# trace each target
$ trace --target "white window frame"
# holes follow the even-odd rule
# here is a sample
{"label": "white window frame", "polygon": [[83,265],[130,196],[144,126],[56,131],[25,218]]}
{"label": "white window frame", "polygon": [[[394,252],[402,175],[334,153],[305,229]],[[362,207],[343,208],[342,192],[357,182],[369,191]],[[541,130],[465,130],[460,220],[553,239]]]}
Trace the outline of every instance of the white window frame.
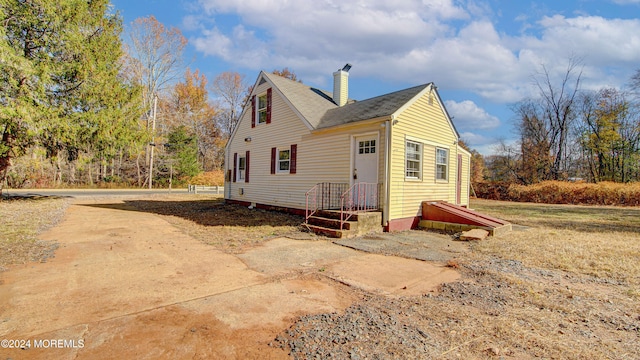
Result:
{"label": "white window frame", "polygon": [[[267,120],[267,94],[265,91],[265,93],[257,96],[256,99],[256,119],[255,121],[256,125],[261,124],[266,124]],[[263,99],[264,100],[263,107],[261,107],[261,99]]]}
{"label": "white window frame", "polygon": [[[410,180],[422,180],[423,156],[423,144],[419,142],[410,140],[405,140],[405,179]],[[409,172],[416,173],[416,171],[408,166],[409,162],[417,163],[418,167],[416,176],[408,175]],[[415,151],[409,151],[409,144],[416,147]],[[409,155],[413,155],[414,157],[412,160]],[[417,159],[414,158],[417,156]]]}
{"label": "white window frame", "polygon": [[[276,173],[284,174],[288,174],[290,173],[291,165],[291,149],[290,147],[288,148],[277,148],[276,151]],[[285,152],[289,153],[288,154],[288,158],[283,160],[281,158],[281,153]],[[285,163],[289,164],[288,165],[286,170],[282,170],[280,165]]]}
{"label": "white window frame", "polygon": [[[449,167],[448,160],[449,162],[449,150],[441,147],[436,147],[435,162],[436,169],[435,173],[436,181],[448,181],[449,177],[448,171]],[[441,162],[439,156],[440,152],[444,152],[444,162]],[[440,169],[443,168],[443,176],[440,176]]]}
{"label": "white window frame", "polygon": [[246,177],[246,156],[240,156],[238,157],[237,168],[237,182],[244,181]]}
{"label": "white window frame", "polygon": [[377,139],[370,139],[372,140],[367,140],[359,141],[357,144],[357,148],[358,154],[375,154],[376,152],[377,143]]}

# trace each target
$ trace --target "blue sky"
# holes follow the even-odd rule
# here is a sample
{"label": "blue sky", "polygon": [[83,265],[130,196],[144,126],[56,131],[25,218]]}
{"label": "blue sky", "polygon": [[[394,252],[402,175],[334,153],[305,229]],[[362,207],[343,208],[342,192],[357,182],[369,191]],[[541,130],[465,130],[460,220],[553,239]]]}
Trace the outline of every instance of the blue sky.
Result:
{"label": "blue sky", "polygon": [[332,90],[332,73],[348,62],[352,64],[349,86],[350,97],[359,100],[430,82],[435,82],[463,140],[485,155],[490,155],[499,140],[510,142],[514,137],[512,104],[534,94],[533,77],[544,66],[555,79],[565,74],[570,57],[581,59],[583,89],[624,88],[635,71],[640,68],[640,0],[554,0],[534,1],[512,0],[186,0],[112,0],[115,10],[120,11],[126,25],[139,17],[154,15],[163,25],[178,27],[189,41],[186,55],[192,69],[199,69],[211,80],[219,73],[230,70],[245,74],[247,83],[253,84],[260,70],[270,71],[287,67],[295,72],[307,85]]}

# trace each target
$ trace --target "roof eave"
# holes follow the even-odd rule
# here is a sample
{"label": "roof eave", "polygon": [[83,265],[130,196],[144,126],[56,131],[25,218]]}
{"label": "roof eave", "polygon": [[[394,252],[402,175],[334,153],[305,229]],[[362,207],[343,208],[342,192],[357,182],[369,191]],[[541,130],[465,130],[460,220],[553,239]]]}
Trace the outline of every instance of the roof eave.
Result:
{"label": "roof eave", "polygon": [[353,122],[340,124],[328,127],[319,128],[312,130],[312,133],[315,134],[331,132],[344,130],[350,128],[365,126],[383,122],[389,120],[393,120],[393,115],[387,115],[379,117],[363,120],[355,121]]}

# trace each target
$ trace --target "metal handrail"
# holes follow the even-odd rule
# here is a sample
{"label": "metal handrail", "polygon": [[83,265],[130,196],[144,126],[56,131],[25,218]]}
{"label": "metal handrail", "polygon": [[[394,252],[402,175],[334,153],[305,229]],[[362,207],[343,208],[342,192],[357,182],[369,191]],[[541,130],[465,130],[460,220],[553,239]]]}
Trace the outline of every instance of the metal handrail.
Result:
{"label": "metal handrail", "polygon": [[340,218],[340,229],[343,229],[344,225],[353,215],[355,213],[379,210],[379,192],[381,184],[375,183],[356,183],[341,195]]}
{"label": "metal handrail", "polygon": [[[305,219],[305,224],[308,223],[308,219],[319,210],[317,203],[317,192],[318,188],[321,184],[322,183],[318,183],[305,193],[306,200]],[[310,209],[310,195],[311,197],[311,203],[313,207],[314,208]]]}
{"label": "metal handrail", "polygon": [[305,219],[305,223],[308,223],[308,219],[320,210],[329,210],[333,209],[336,210],[340,209],[340,196],[349,188],[349,184],[345,183],[339,183],[321,182],[323,183],[318,183],[305,193],[306,200]]}
{"label": "metal handrail", "polygon": [[305,193],[306,200],[305,215],[305,224],[307,224],[310,217],[321,210],[340,209],[340,229],[342,230],[346,222],[352,217],[354,213],[372,211],[378,211],[380,207],[379,200],[379,196],[381,184],[375,183],[357,183],[351,186],[345,183],[334,183],[325,182],[318,183]]}

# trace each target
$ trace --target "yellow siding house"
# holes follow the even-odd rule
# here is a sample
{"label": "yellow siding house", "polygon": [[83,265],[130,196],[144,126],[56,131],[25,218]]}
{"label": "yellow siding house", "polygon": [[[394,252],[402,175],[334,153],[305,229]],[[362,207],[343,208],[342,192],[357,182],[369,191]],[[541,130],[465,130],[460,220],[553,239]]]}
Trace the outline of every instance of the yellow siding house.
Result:
{"label": "yellow siding house", "polygon": [[422,85],[361,101],[348,99],[348,74],[350,64],[334,73],[334,92],[323,91],[267,72],[259,73],[246,107],[226,147],[226,168],[225,199],[230,202],[261,208],[284,210],[305,215],[319,208],[354,211],[381,211],[382,225],[386,231],[416,228],[422,214],[421,205],[423,201],[443,201],[467,207],[469,200],[470,154],[459,146],[459,136],[433,83]]}

